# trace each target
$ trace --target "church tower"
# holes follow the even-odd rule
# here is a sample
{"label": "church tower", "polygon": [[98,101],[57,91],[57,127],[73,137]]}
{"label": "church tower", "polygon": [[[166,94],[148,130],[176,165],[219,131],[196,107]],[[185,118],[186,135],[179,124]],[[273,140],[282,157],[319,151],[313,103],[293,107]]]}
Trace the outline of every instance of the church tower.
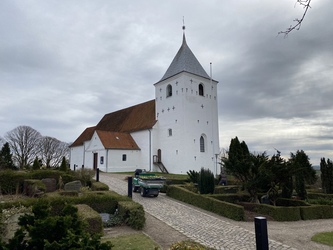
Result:
{"label": "church tower", "polygon": [[170,173],[185,173],[190,170],[200,171],[201,168],[209,169],[215,174],[219,174],[218,158],[219,150],[218,106],[217,101],[217,82],[208,75],[190,49],[187,44],[184,31],[182,44],[180,48],[166,72],[159,82],[154,84],[155,88],[155,100],[156,106],[155,110],[157,122],[153,130],[153,150],[157,157],[154,162],[160,161]]}

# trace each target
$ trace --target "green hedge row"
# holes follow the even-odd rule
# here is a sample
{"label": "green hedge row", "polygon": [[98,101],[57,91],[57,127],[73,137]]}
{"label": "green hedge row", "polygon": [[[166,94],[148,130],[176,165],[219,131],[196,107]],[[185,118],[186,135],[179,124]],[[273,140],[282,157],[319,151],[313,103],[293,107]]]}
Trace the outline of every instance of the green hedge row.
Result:
{"label": "green hedge row", "polygon": [[286,207],[295,206],[309,206],[311,205],[306,202],[307,201],[301,200],[290,199],[282,198],[278,198],[276,201],[276,206],[282,206]]}
{"label": "green hedge row", "polygon": [[109,190],[109,186],[104,183],[100,182],[92,181],[91,184],[91,190],[94,191],[107,191]]}
{"label": "green hedge row", "polygon": [[215,186],[214,193],[215,194],[234,194],[238,192],[239,188],[239,186],[235,185],[229,185],[227,186]]}
{"label": "green hedge row", "polygon": [[265,204],[250,204],[253,208],[252,211],[256,212],[263,215],[267,215],[278,221],[292,221],[305,220],[324,219],[328,219],[333,218],[333,209],[331,206],[323,205],[301,206],[289,207],[273,206]]}
{"label": "green hedge row", "polygon": [[76,206],[78,210],[78,214],[82,219],[82,220],[87,222],[88,223],[87,227],[87,231],[91,234],[103,234],[103,225],[101,216],[94,210],[89,206],[85,204],[77,204],[79,205],[74,205]]}
{"label": "green hedge row", "polygon": [[211,195],[208,195],[211,197],[218,200],[230,203],[237,203],[235,204],[242,202],[248,202],[250,200],[250,196],[247,194],[215,194]]}
{"label": "green hedge row", "polygon": [[119,201],[118,206],[118,212],[119,214],[123,219],[127,225],[135,229],[140,230],[144,227],[145,223],[145,219],[144,210],[142,206],[142,205],[132,201]]}
{"label": "green hedge row", "polygon": [[21,171],[5,170],[0,172],[0,190],[2,194],[17,194],[23,192],[23,184],[24,180],[29,179],[38,179],[40,180],[46,178],[54,178],[58,182],[61,175],[63,184],[75,180],[75,177],[67,172],[56,170],[37,170],[29,172]]}
{"label": "green hedge row", "polygon": [[206,195],[201,195],[193,193],[182,187],[178,185],[172,185],[167,187],[167,195],[173,198],[187,203],[201,208],[215,213],[220,215],[234,220],[241,221],[245,219],[244,208],[241,206],[217,200]]}
{"label": "green hedge row", "polygon": [[[39,199],[48,200],[52,208],[52,214],[59,215],[67,203],[68,204],[76,205],[79,204],[86,204],[99,213],[105,213],[114,214],[117,208],[123,214],[125,222],[127,225],[135,229],[142,229],[144,225],[145,221],[144,212],[143,208],[140,204],[136,203],[126,196],[122,196],[116,193],[108,191],[100,191],[96,192],[90,192],[84,193],[78,197],[70,196],[60,196],[44,197]],[[0,203],[0,212],[2,209],[9,208],[15,206],[31,206],[38,200],[31,198],[29,199],[22,199],[18,201],[2,203]]]}

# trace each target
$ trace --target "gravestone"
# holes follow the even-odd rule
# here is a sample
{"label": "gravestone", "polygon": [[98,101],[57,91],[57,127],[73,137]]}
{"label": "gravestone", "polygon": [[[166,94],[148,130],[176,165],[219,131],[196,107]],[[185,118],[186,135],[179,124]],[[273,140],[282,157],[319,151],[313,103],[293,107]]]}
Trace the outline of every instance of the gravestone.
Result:
{"label": "gravestone", "polygon": [[56,191],[57,188],[56,184],[56,180],[53,178],[46,178],[41,180],[44,184],[46,188],[45,192],[52,192]]}
{"label": "gravestone", "polygon": [[67,191],[75,191],[80,192],[80,190],[82,186],[80,181],[71,181],[73,182],[69,182],[64,185],[64,190]]}

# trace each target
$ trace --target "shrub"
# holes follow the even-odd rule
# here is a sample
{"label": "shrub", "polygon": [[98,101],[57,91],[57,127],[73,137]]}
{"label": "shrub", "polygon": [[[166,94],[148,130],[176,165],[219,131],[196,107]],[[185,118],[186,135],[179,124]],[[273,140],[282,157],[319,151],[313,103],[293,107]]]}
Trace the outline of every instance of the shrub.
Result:
{"label": "shrub", "polygon": [[308,203],[302,200],[289,199],[283,198],[278,198],[276,201],[276,206],[282,206],[286,207],[293,206],[311,206]]}
{"label": "shrub", "polygon": [[244,214],[244,208],[238,205],[225,202],[214,199],[207,195],[201,195],[193,193],[180,186],[173,185],[168,187],[167,191],[167,195],[173,198],[201,208],[238,221],[244,220],[245,215]]}
{"label": "shrub", "polygon": [[23,182],[25,178],[26,180],[26,172],[21,171],[7,170],[3,170],[5,171],[0,171],[0,193],[3,194],[17,194],[22,192],[23,188]]}
{"label": "shrub", "polygon": [[93,178],[95,175],[95,170],[91,169],[82,169],[75,171],[74,174],[76,180],[80,180],[83,186],[91,186],[91,182]]}
{"label": "shrub", "polygon": [[81,249],[111,249],[112,245],[111,242],[101,243],[100,240],[100,235],[91,235],[87,232],[83,222],[78,218],[77,208],[69,205],[66,205],[60,216],[52,216],[50,212],[51,208],[48,202],[44,200],[38,200],[32,209],[32,214],[26,214],[20,217],[18,223],[20,227],[16,232],[13,238],[9,240],[10,241],[1,248],[4,249]]}
{"label": "shrub", "polygon": [[199,186],[199,190],[201,194],[209,194],[209,193],[213,194],[214,192],[215,185],[214,180],[214,174],[208,169],[201,168],[198,185]]}
{"label": "shrub", "polygon": [[91,186],[91,190],[94,191],[107,191],[109,190],[109,186],[104,183],[100,182],[92,181]]}
{"label": "shrub", "polygon": [[194,250],[205,250],[209,249],[199,243],[189,240],[185,241],[183,241],[174,243],[171,245],[169,249],[172,250],[189,250],[187,249]]}
{"label": "shrub", "polygon": [[256,204],[255,209],[253,209],[257,212],[262,214],[271,216],[273,218],[278,221],[296,221],[301,220],[301,216],[300,209],[299,207],[278,207],[265,204]]}
{"label": "shrub", "polygon": [[143,209],[142,205],[132,201],[120,201],[118,204],[118,210],[119,216],[121,216],[124,222],[129,226],[135,229],[140,230],[144,227],[145,223],[144,209]]}
{"label": "shrub", "polygon": [[87,205],[83,204],[79,204],[74,206],[78,209],[78,214],[80,218],[88,223],[87,231],[91,234],[102,234],[103,230],[103,226],[101,216],[97,212]]}
{"label": "shrub", "polygon": [[214,194],[236,194],[238,192],[239,188],[239,186],[235,185],[229,185],[227,186],[216,186],[214,190]]}
{"label": "shrub", "polygon": [[331,206],[327,205],[311,205],[313,206],[301,207],[300,210],[301,216],[303,220],[324,219],[328,219],[333,218],[333,210]]}
{"label": "shrub", "polygon": [[186,172],[188,176],[188,180],[193,183],[198,183],[199,181],[199,179],[200,173],[194,170],[188,170],[190,171]]}

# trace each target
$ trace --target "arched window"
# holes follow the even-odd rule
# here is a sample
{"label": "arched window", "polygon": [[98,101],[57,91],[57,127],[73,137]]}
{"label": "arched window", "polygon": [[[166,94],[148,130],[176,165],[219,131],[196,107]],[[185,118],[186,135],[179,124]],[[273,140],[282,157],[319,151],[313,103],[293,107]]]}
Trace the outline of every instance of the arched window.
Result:
{"label": "arched window", "polygon": [[172,87],[169,83],[169,85],[167,85],[166,92],[166,97],[168,97],[172,96]]}
{"label": "arched window", "polygon": [[199,94],[200,96],[204,96],[204,89],[203,84],[200,83],[199,86]]}
{"label": "arched window", "polygon": [[205,140],[203,136],[201,136],[200,139],[200,152],[205,152]]}

